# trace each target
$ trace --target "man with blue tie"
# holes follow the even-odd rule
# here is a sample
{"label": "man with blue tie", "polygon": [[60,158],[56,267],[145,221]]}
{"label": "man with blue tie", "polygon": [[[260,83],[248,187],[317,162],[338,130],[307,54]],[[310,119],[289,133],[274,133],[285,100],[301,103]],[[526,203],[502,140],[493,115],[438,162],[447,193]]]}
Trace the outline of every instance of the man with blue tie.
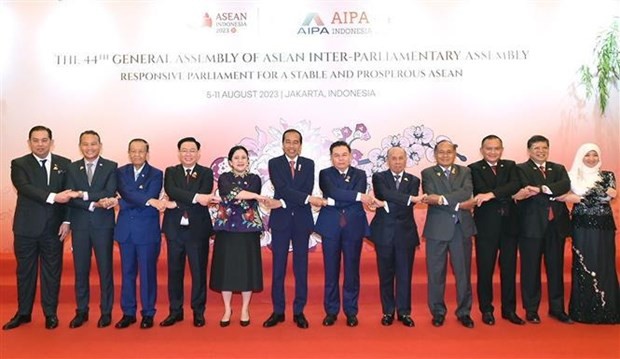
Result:
{"label": "man with blue tie", "polygon": [[69,324],[70,328],[79,328],[88,318],[89,310],[90,286],[89,282],[92,254],[94,250],[99,275],[100,289],[100,304],[101,316],[97,324],[100,328],[110,326],[114,295],[113,270],[113,234],[115,222],[114,208],[118,202],[115,197],[117,180],[116,175],[117,164],[100,156],[101,145],[99,133],[89,130],[80,134],[79,145],[83,158],[72,163],[69,167],[67,177],[67,185],[78,192],[79,197],[70,201],[69,217],[71,222],[73,255],[75,274],[75,291],[77,307],[75,316]]}
{"label": "man with blue tie", "polygon": [[477,234],[471,211],[477,201],[473,197],[473,185],[469,168],[455,164],[457,146],[448,140],[442,140],[435,145],[434,152],[437,165],[422,170],[422,188],[426,196],[424,202],[428,204],[428,210],[423,233],[426,239],[426,248],[428,283],[428,305],[432,315],[432,324],[438,328],[444,324],[447,308],[445,302],[446,271],[448,257],[456,280],[457,303],[456,315],[459,322],[466,328],[474,328],[474,323],[470,315],[472,306],[471,271],[472,243],[471,235]]}
{"label": "man with blue tie", "polygon": [[3,326],[3,330],[9,330],[30,322],[36,291],[36,284],[40,266],[41,305],[45,316],[45,327],[52,330],[58,326],[57,312],[63,257],[63,242],[70,230],[69,224],[63,221],[67,220],[65,204],[78,193],[66,189],[66,170],[70,163],[70,159],[50,153],[53,145],[52,131],[44,126],[35,126],[29,131],[28,142],[31,153],[11,161],[11,180],[17,191],[17,202],[13,221],[14,251],[17,263],[17,276],[18,310],[14,317]]}
{"label": "man with blue tie", "polygon": [[301,329],[309,328],[309,324],[303,312],[307,299],[307,289],[308,253],[309,237],[313,231],[314,224],[310,205],[317,207],[324,206],[327,201],[320,197],[311,196],[314,184],[314,161],[300,156],[302,145],[302,136],[300,132],[294,129],[287,129],[282,136],[283,155],[270,160],[268,164],[270,179],[274,188],[274,199],[270,201],[268,206],[272,208],[269,223],[271,228],[273,261],[272,272],[272,295],[273,312],[263,324],[264,327],[272,327],[285,320],[285,302],[284,281],[286,273],[289,246],[292,241],[293,253],[293,268],[295,279],[295,297],[293,305],[293,321]]}
{"label": "man with blue tie", "polygon": [[166,201],[159,199],[162,188],[163,178],[162,171],[150,165],[147,161],[149,150],[149,144],[143,139],[134,139],[129,142],[128,152],[131,163],[117,169],[117,189],[120,196],[117,223],[115,230],[115,238],[120,247],[122,276],[121,295],[121,307],[123,315],[120,321],[115,324],[116,328],[126,328],[136,322],[137,301],[136,296],[136,278],[140,274],[140,296],[142,308],[142,319],[140,327],[144,329],[152,327],[157,294],[157,262],[161,245],[160,214],[166,207]]}
{"label": "man with blue tie", "polygon": [[380,295],[383,313],[381,324],[388,327],[393,324],[395,311],[398,319],[405,327],[413,327],[415,324],[411,316],[411,289],[413,265],[415,256],[415,249],[419,244],[419,238],[413,212],[415,203],[420,203],[425,196],[419,195],[420,179],[415,176],[405,172],[407,157],[406,151],[400,147],[391,147],[387,154],[388,170],[375,173],[372,178],[373,189],[376,199],[370,208],[377,206],[376,214],[371,223],[371,233],[370,240],[374,243],[377,259]]}
{"label": "man with blue tie", "polygon": [[362,203],[369,205],[374,201],[373,197],[365,193],[367,189],[366,172],[351,166],[351,148],[345,141],[336,141],[330,147],[330,155],[333,166],[319,171],[319,185],[324,197],[329,204],[321,210],[315,226],[315,231],[322,236],[322,243],[325,275],[324,296],[324,307],[326,315],[323,321],[323,326],[330,326],[335,324],[340,307],[339,279],[341,268],[341,256],[344,263],[344,273],[342,306],[345,314],[347,326],[353,327],[358,325],[358,302],[360,287],[360,261],[363,237],[369,235],[369,228],[367,218]]}

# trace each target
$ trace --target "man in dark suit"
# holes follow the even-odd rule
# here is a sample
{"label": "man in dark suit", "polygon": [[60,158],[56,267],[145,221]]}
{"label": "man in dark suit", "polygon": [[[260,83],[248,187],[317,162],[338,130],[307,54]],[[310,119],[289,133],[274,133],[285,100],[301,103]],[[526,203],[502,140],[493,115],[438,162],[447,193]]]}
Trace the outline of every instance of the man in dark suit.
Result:
{"label": "man in dark suit", "polygon": [[272,327],[285,320],[285,301],[284,282],[286,271],[289,246],[292,241],[293,253],[293,268],[295,279],[295,297],[293,305],[293,320],[299,328],[308,328],[309,324],[303,312],[307,299],[307,281],[309,237],[313,231],[314,224],[310,205],[317,207],[325,206],[326,202],[323,198],[311,196],[314,184],[314,161],[300,156],[302,145],[302,136],[300,132],[294,129],[289,129],[284,132],[282,137],[283,155],[270,160],[268,164],[270,179],[274,188],[274,200],[270,201],[269,205],[271,212],[269,224],[271,228],[273,261],[272,272],[272,295],[273,312],[263,324],[264,327]]}
{"label": "man in dark suit", "polygon": [[518,205],[520,228],[519,249],[521,256],[521,277],[522,299],[526,314],[526,320],[536,324],[541,322],[538,313],[541,296],[541,260],[544,255],[547,278],[549,305],[549,315],[563,323],[573,323],[565,311],[564,296],[563,266],[565,239],[569,234],[570,226],[568,210],[564,202],[554,201],[554,197],[560,196],[570,191],[570,180],[564,166],[548,161],[549,149],[549,140],[543,136],[535,135],[527,141],[529,160],[518,165],[518,172],[522,188],[513,197],[519,201]]}
{"label": "man in dark suit", "polygon": [[94,251],[99,275],[100,289],[100,304],[101,316],[97,324],[98,328],[110,326],[114,297],[113,268],[113,239],[115,220],[113,207],[117,204],[116,195],[116,163],[100,157],[101,144],[99,134],[94,131],[85,131],[80,135],[79,147],[84,158],[74,162],[68,167],[67,182],[68,187],[78,191],[79,196],[69,202],[69,216],[71,224],[72,236],[73,257],[75,272],[75,291],[77,307],[75,316],[69,324],[71,328],[80,327],[88,318],[89,310],[90,288],[89,279],[90,275],[92,252]]}
{"label": "man in dark suit", "polygon": [[339,280],[341,268],[341,257],[344,262],[344,273],[342,306],[347,319],[346,324],[351,327],[358,326],[358,302],[360,287],[360,261],[363,237],[368,235],[368,221],[362,203],[369,205],[373,202],[373,198],[365,193],[367,189],[366,172],[351,166],[351,148],[345,141],[336,141],[330,147],[330,155],[333,166],[319,171],[319,185],[324,197],[328,203],[320,212],[315,227],[315,231],[322,236],[322,243],[325,275],[324,294],[324,307],[326,314],[322,324],[329,327],[335,323],[340,307],[340,299]]}
{"label": "man in dark suit", "polygon": [[415,254],[415,248],[420,244],[412,207],[423,199],[423,195],[418,195],[420,184],[419,178],[405,172],[407,157],[405,150],[399,147],[393,147],[388,152],[388,170],[374,174],[372,179],[374,194],[376,198],[374,202],[378,207],[371,223],[371,233],[370,240],[374,243],[376,252],[379,277],[380,295],[383,314],[381,325],[388,326],[393,323],[395,310],[398,320],[408,327],[415,325],[411,315],[411,293],[412,273]]}
{"label": "man in dark suit", "polygon": [[167,202],[159,199],[162,188],[163,176],[162,171],[150,165],[147,161],[149,145],[144,139],[134,139],[130,141],[128,150],[131,163],[117,169],[117,189],[120,196],[117,223],[115,230],[115,238],[120,247],[122,276],[121,295],[121,306],[123,313],[121,320],[115,324],[116,328],[125,328],[136,322],[137,303],[136,298],[136,277],[140,274],[140,296],[142,308],[142,315],[141,328],[151,328],[156,310],[155,305],[157,294],[157,262],[161,245],[160,217],[159,212],[164,210]]}
{"label": "man in dark suit", "polygon": [[502,140],[494,135],[489,135],[482,139],[480,151],[484,159],[468,165],[471,171],[473,186],[473,191],[477,205],[474,210],[474,219],[477,230],[475,246],[477,270],[477,294],[483,323],[490,325],[495,324],[493,301],[493,273],[499,256],[501,292],[501,316],[512,323],[521,325],[526,323],[516,315],[516,279],[517,239],[518,227],[516,207],[511,197],[520,189],[516,165],[514,161],[502,159],[503,145]]}
{"label": "man in dark suit", "polygon": [[476,231],[473,219],[470,211],[476,203],[472,195],[473,187],[469,168],[455,164],[456,152],[456,145],[446,139],[437,143],[434,150],[437,165],[422,170],[422,185],[423,191],[426,195],[425,202],[429,205],[423,233],[427,241],[426,249],[428,281],[428,302],[432,317],[432,324],[437,327],[443,325],[447,310],[444,299],[446,278],[447,258],[449,253],[450,262],[456,279],[457,299],[456,315],[459,322],[467,328],[473,328],[474,323],[470,316],[472,303],[471,276],[472,236]]}
{"label": "man in dark suit", "polygon": [[37,278],[41,264],[41,303],[45,318],[45,327],[50,330],[58,326],[57,310],[62,268],[63,242],[70,229],[68,223],[63,223],[67,218],[65,204],[78,193],[66,189],[66,170],[70,163],[69,159],[50,153],[53,143],[52,132],[49,128],[42,126],[35,126],[29,132],[28,144],[32,152],[11,162],[11,180],[17,191],[17,203],[13,222],[14,248],[17,264],[18,310],[14,317],[2,327],[5,331],[30,322],[35,296]]}
{"label": "man in dark suit", "polygon": [[184,278],[186,263],[186,258],[189,263],[192,281],[191,290],[191,307],[193,311],[193,325],[200,328],[206,324],[204,316],[207,291],[206,282],[207,264],[209,248],[209,238],[213,231],[208,205],[214,202],[212,193],[214,179],[212,170],[198,164],[201,144],[194,137],[187,137],[178,141],[177,146],[179,153],[180,164],[166,168],[164,180],[164,188],[169,200],[163,223],[163,230],[167,238],[168,264],[168,294],[170,305],[170,314],[159,324],[164,327],[170,326],[183,319],[184,285]]}

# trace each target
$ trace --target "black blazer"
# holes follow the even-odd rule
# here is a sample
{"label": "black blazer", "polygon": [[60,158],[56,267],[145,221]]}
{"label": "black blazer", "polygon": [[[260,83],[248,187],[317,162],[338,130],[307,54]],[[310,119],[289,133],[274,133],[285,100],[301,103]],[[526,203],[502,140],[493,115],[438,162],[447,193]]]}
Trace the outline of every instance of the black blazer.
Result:
{"label": "black blazer", "polygon": [[165,172],[164,183],[164,189],[170,200],[175,201],[179,207],[172,209],[166,209],[163,221],[163,230],[168,240],[174,240],[180,237],[178,235],[180,228],[180,224],[182,216],[186,211],[189,221],[189,228],[192,239],[201,240],[208,240],[212,233],[213,229],[208,207],[200,205],[199,203],[191,203],[196,194],[210,194],[213,192],[214,178],[212,169],[196,164],[189,178],[189,183],[187,182],[185,170],[181,164],[167,168]]}
{"label": "black blazer", "polygon": [[530,238],[539,238],[544,236],[548,223],[548,207],[552,208],[560,237],[565,237],[569,235],[570,231],[570,224],[568,210],[564,202],[560,202],[551,200],[554,196],[559,196],[567,193],[570,189],[570,181],[566,169],[562,165],[547,161],[546,164],[546,178],[542,173],[536,164],[533,161],[529,160],[518,165],[518,172],[521,188],[530,185],[539,187],[545,185],[552,191],[553,195],[547,195],[542,192],[525,200],[519,201],[518,206],[519,219],[521,235]]}
{"label": "black blazer", "polygon": [[372,178],[373,188],[374,194],[376,198],[388,202],[389,212],[388,214],[384,208],[378,208],[370,226],[371,235],[369,239],[376,245],[394,245],[401,247],[418,246],[420,242],[416,224],[413,213],[414,203],[408,203],[410,195],[417,196],[419,192],[420,182],[419,178],[404,171],[398,190],[391,170],[375,173]]}
{"label": "black blazer", "polygon": [[43,234],[48,221],[51,221],[51,227],[57,231],[64,220],[68,220],[65,205],[57,203],[51,204],[46,202],[50,193],[59,193],[66,189],[66,172],[71,160],[64,157],[52,154],[48,185],[40,164],[32,153],[11,161],[11,180],[17,191],[17,201],[13,224],[13,231],[15,235],[37,237]]}
{"label": "black blazer", "polygon": [[67,188],[75,190],[84,191],[88,193],[88,201],[78,198],[69,200],[69,218],[71,222],[71,228],[74,230],[85,230],[89,228],[114,228],[115,222],[114,209],[95,208],[93,212],[89,211],[90,202],[95,202],[103,198],[115,197],[117,188],[117,180],[116,175],[117,163],[100,157],[94,170],[91,186],[88,183],[84,158],[74,162],[69,165],[67,175]]}
{"label": "black blazer", "polygon": [[[478,194],[492,192],[495,196],[495,198],[484,203],[479,207],[476,206],[474,210],[474,219],[476,226],[478,235],[483,236],[497,236],[504,233],[515,237],[518,233],[517,208],[511,197],[520,189],[520,184],[516,164],[514,161],[502,159],[498,161],[496,169],[497,174],[494,174],[491,168],[485,160],[478,161],[469,165],[471,171],[473,186],[473,192],[474,196]],[[508,221],[502,221],[502,217],[508,218]]]}

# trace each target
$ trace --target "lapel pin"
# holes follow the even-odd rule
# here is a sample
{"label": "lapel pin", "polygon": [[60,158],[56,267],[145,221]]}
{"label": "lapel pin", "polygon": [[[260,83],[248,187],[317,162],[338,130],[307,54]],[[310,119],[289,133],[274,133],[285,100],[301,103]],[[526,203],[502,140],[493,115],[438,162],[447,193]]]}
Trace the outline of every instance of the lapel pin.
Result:
{"label": "lapel pin", "polygon": [[347,182],[350,182],[350,176],[346,176],[345,181],[345,182],[349,183]]}
{"label": "lapel pin", "polygon": [[404,181],[408,181],[408,177],[404,177],[403,179]]}
{"label": "lapel pin", "polygon": [[138,185],[140,186],[137,188],[142,189],[144,188],[143,185]]}
{"label": "lapel pin", "polygon": [[83,170],[84,168],[84,166],[80,166],[80,168],[78,169]]}

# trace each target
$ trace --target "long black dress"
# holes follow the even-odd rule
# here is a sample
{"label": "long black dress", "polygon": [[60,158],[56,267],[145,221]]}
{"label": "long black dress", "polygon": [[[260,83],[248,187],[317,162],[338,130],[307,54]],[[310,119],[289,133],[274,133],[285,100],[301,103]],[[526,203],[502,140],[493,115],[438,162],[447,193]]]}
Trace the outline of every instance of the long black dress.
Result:
{"label": "long black dress", "polygon": [[616,269],[615,226],[613,215],[606,192],[609,187],[615,188],[615,178],[612,172],[602,171],[600,180],[587,192],[582,201],[574,206],[572,211],[573,239],[572,287],[569,308],[569,315],[575,321],[584,323],[607,324],[620,323],[620,291]]}

